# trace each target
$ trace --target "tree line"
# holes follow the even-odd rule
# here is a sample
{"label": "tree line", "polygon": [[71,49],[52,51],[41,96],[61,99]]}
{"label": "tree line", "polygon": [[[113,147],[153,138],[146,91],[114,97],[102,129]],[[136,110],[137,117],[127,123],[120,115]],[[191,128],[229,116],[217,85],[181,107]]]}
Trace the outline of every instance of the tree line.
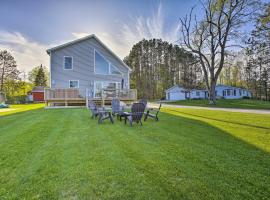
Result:
{"label": "tree line", "polygon": [[133,46],[131,51],[129,55],[124,60],[128,65],[132,67],[131,80],[131,88],[138,88],[138,97],[144,97],[150,99],[162,98],[164,95],[164,90],[168,89],[171,85],[180,84],[187,88],[193,88],[198,86],[200,81],[199,77],[201,72],[199,68],[198,63],[192,54],[188,52],[176,45],[173,45],[167,42],[160,39],[154,39],[146,40],[144,39]]}
{"label": "tree line", "polygon": [[29,91],[31,91],[34,86],[48,86],[48,81],[49,73],[46,67],[42,66],[42,65],[35,67],[29,72],[27,81],[27,76],[25,72],[18,70],[17,63],[15,59],[11,54],[11,53],[6,50],[0,50],[0,92],[4,92],[9,103],[24,102],[26,101],[26,96]]}

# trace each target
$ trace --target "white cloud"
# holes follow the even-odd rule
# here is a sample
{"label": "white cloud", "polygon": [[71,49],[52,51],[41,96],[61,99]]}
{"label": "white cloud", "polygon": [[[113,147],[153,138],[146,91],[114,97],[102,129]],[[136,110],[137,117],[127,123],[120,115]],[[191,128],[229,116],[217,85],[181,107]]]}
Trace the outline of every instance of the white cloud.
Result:
{"label": "white cloud", "polygon": [[118,36],[118,40],[130,50],[134,44],[143,39],[143,38],[147,39],[158,38],[165,40],[172,43],[178,40],[180,27],[179,23],[171,24],[171,26],[170,27],[166,29],[165,24],[165,13],[162,7],[162,4],[160,3],[157,9],[158,10],[153,11],[151,16],[146,18],[141,15],[139,16],[134,16],[130,17],[130,19],[128,23],[124,23],[121,25],[120,32]]}
{"label": "white cloud", "polygon": [[[96,36],[100,38],[107,46],[121,58],[128,55],[130,50],[131,50],[132,46],[144,38],[146,39],[159,38],[173,43],[179,39],[180,24],[176,22],[176,23],[170,25],[169,28],[165,26],[165,13],[163,9],[161,2],[156,9],[152,11],[152,15],[146,18],[141,15],[134,16],[130,16],[124,24],[124,22],[120,22],[116,25],[117,29],[112,31],[104,32],[95,32]],[[78,32],[72,33],[75,38],[80,38],[93,33]]]}
{"label": "white cloud", "polygon": [[23,36],[21,33],[17,32],[12,32],[0,31],[0,49],[3,50],[8,50],[14,57],[17,62],[18,69],[22,71],[23,70],[25,70],[25,72],[29,72],[32,68],[41,64],[42,64],[47,67],[49,67],[49,57],[46,53],[47,46],[30,40]]}

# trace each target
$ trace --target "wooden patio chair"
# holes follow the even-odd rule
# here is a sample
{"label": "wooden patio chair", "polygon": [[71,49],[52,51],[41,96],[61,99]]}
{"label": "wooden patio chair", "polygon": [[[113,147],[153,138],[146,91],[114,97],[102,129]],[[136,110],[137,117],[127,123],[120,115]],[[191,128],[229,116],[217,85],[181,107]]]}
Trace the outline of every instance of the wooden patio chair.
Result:
{"label": "wooden patio chair", "polygon": [[146,109],[147,103],[147,99],[143,98],[139,100],[139,103],[143,103]]}
{"label": "wooden patio chair", "polygon": [[117,117],[124,112],[124,108],[125,107],[121,106],[120,101],[119,99],[115,98],[111,100],[113,101],[111,103],[112,107],[112,114],[113,116],[117,115]]}
{"label": "wooden patio chair", "polygon": [[128,113],[128,115],[126,115],[125,120],[125,125],[127,120],[128,120],[130,124],[131,127],[133,123],[133,122],[140,123],[142,126],[142,122],[141,120],[144,113],[145,107],[146,106],[142,103],[134,103],[131,108],[131,113]]}
{"label": "wooden patio chair", "polygon": [[161,102],[158,109],[152,108],[148,109],[144,114],[145,115],[144,120],[145,122],[149,116],[150,117],[156,120],[157,121],[159,121],[158,115],[160,111],[162,105]]}
{"label": "wooden patio chair", "polygon": [[104,111],[104,107],[97,107],[97,106],[93,100],[88,100],[88,107],[92,114],[91,118],[92,116],[92,118],[96,118],[99,114],[100,111]]}

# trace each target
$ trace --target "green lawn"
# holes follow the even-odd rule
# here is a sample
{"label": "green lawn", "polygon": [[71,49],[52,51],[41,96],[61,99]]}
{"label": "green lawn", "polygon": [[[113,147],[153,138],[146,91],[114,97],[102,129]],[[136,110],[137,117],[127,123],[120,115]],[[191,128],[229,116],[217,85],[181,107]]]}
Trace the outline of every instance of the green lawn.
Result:
{"label": "green lawn", "polygon": [[7,113],[0,118],[0,199],[123,199],[238,199],[269,199],[270,193],[270,115],[262,115],[188,109],[163,109],[158,122],[150,120],[139,126],[130,127],[118,121],[113,125],[108,122],[98,126],[97,120],[90,119],[88,109],[55,109],[45,110],[38,105],[30,106],[34,110],[28,110],[29,106],[19,106],[25,112]]}
{"label": "green lawn", "polygon": [[270,101],[264,101],[249,99],[231,99],[233,100],[227,99],[220,99],[219,101],[218,99],[216,105],[209,105],[208,100],[184,100],[172,102],[171,101],[170,104],[179,105],[196,106],[207,107],[229,108],[233,108],[250,109],[270,109]]}

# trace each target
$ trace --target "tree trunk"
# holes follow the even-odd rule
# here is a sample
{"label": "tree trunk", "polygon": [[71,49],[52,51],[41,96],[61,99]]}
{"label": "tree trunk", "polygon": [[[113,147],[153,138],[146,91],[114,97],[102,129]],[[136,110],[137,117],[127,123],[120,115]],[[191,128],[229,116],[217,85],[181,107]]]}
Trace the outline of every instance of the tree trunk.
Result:
{"label": "tree trunk", "polygon": [[215,105],[216,103],[216,95],[215,91],[216,85],[216,81],[215,80],[211,80],[211,81],[210,85],[211,83],[209,90],[209,104],[211,105]]}

